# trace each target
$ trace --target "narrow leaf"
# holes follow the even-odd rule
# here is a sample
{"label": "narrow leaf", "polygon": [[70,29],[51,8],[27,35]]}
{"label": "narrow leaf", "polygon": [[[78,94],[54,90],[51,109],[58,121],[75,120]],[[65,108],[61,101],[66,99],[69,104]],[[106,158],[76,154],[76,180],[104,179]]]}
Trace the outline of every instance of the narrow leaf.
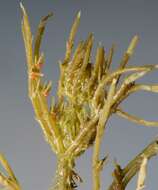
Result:
{"label": "narrow leaf", "polygon": [[49,13],[48,15],[42,18],[39,24],[35,37],[34,53],[34,59],[38,60],[40,51],[40,49],[42,38],[43,35],[45,30],[46,24],[48,20],[53,14],[54,13]]}

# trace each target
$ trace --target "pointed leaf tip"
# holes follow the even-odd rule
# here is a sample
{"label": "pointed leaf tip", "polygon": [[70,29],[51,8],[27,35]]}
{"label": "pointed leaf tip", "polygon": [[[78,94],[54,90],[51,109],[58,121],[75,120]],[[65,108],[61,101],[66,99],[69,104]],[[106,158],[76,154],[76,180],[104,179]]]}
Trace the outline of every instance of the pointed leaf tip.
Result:
{"label": "pointed leaf tip", "polygon": [[135,35],[132,39],[129,46],[127,50],[127,53],[131,56],[132,55],[137,44],[139,40],[139,39],[138,35]]}
{"label": "pointed leaf tip", "polygon": [[25,14],[26,14],[25,8],[24,7],[21,1],[20,3],[20,7],[24,15]]}
{"label": "pointed leaf tip", "polygon": [[77,18],[80,19],[81,15],[81,10],[79,10],[77,14]]}

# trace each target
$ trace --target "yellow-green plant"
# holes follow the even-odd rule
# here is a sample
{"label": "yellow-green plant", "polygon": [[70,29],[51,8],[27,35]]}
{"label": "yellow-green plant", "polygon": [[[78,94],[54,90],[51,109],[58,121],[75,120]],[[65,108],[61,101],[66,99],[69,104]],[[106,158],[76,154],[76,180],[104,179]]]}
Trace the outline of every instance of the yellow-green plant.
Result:
{"label": "yellow-green plant", "polygon": [[[97,48],[95,61],[92,60],[91,53],[94,38],[91,32],[85,41],[80,41],[72,54],[74,46],[74,40],[80,20],[80,11],[77,15],[72,26],[68,40],[66,43],[66,51],[64,59],[59,63],[60,69],[60,76],[58,84],[57,98],[52,97],[52,102],[50,106],[48,104],[48,99],[51,89],[51,82],[43,80],[44,76],[42,72],[42,67],[44,63],[44,54],[40,51],[41,42],[47,21],[52,15],[51,13],[41,19],[34,40],[32,35],[27,13],[22,4],[21,5],[23,17],[22,22],[22,30],[26,54],[28,70],[28,94],[33,106],[35,113],[35,117],[43,131],[45,139],[57,157],[57,167],[55,175],[55,181],[51,189],[58,190],[72,190],[77,188],[79,182],[83,180],[75,170],[75,159],[80,156],[92,145],[93,151],[92,166],[93,186],[93,190],[100,190],[100,173],[108,158],[108,154],[104,158],[100,158],[100,148],[103,135],[106,129],[108,119],[114,114],[116,114],[135,123],[147,126],[158,126],[158,122],[148,121],[123,111],[120,104],[131,94],[141,90],[149,91],[158,93],[158,84],[142,84],[136,83],[136,80],[142,77],[148,73],[158,68],[158,65],[130,66],[126,66],[133,53],[138,41],[138,35],[133,37],[116,70],[111,70],[111,66],[114,52],[114,44],[111,48],[108,54],[105,53],[104,48],[100,43]],[[143,189],[146,173],[146,168],[147,162],[150,158],[158,153],[158,139],[156,139],[150,144],[139,154],[123,168],[117,162],[113,174],[114,179],[108,190],[124,190],[133,176],[140,170],[137,185],[137,190]],[[9,175],[4,177],[9,183],[4,184],[2,179],[0,181],[3,185],[11,189],[21,189],[13,173],[6,169]],[[124,77],[121,82],[120,77]],[[4,162],[1,163],[6,168]],[[3,174],[0,174],[1,178],[3,178]]]}

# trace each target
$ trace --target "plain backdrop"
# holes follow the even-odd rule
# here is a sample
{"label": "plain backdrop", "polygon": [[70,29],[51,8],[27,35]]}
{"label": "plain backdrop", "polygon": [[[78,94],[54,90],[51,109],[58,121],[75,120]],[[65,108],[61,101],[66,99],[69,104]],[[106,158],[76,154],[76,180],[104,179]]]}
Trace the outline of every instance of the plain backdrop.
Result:
{"label": "plain backdrop", "polygon": [[[57,80],[59,75],[58,60],[64,58],[65,46],[66,40],[74,17],[79,10],[81,10],[81,22],[77,37],[75,42],[86,38],[89,32],[93,32],[95,39],[93,51],[93,56],[96,52],[95,48],[100,41],[105,47],[107,52],[113,43],[117,44],[113,63],[113,67],[116,68],[132,37],[137,33],[140,37],[140,41],[132,59],[130,60],[129,65],[155,64],[158,63],[158,10],[158,0],[71,0],[22,0],[23,3],[28,12],[33,33],[35,32],[40,18],[53,10],[54,16],[48,23],[41,49],[45,52],[46,60],[44,71],[46,78],[53,81],[53,90],[52,94],[55,94]],[[14,170],[24,190],[44,190],[48,189],[51,183],[55,170],[56,159],[50,148],[45,142],[40,128],[34,118],[34,112],[28,97],[27,86],[27,72],[23,42],[21,32],[21,14],[18,0],[1,0],[0,5],[0,151],[5,154]],[[109,121],[107,130],[103,140],[101,156],[109,153],[110,157],[110,161],[102,173],[102,189],[106,189],[112,180],[111,174],[114,167],[113,163],[114,157],[123,166],[157,136],[158,132],[158,128],[149,128],[134,124],[127,121],[114,115]],[[131,96],[123,103],[122,107],[129,112],[150,120],[158,120],[158,94],[154,94],[147,92],[140,92]],[[76,166],[78,173],[82,176],[84,183],[79,185],[79,190],[87,189],[92,189],[91,168],[91,161],[92,149],[90,148],[81,158],[77,160]],[[149,163],[147,180],[145,190],[156,190],[158,186],[158,160],[155,156]],[[158,70],[139,80],[147,83],[158,83]],[[136,178],[134,178],[129,185],[127,190],[134,190],[136,186]]]}

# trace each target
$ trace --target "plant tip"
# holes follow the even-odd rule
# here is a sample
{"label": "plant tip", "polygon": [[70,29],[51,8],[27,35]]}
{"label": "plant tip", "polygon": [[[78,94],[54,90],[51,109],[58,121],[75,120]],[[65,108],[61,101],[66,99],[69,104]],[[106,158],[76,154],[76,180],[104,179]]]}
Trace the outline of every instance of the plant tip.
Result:
{"label": "plant tip", "polygon": [[23,13],[26,14],[25,8],[24,7],[22,3],[22,1],[20,1],[20,7]]}
{"label": "plant tip", "polygon": [[81,10],[80,10],[77,15],[78,18],[82,17],[81,16]]}

